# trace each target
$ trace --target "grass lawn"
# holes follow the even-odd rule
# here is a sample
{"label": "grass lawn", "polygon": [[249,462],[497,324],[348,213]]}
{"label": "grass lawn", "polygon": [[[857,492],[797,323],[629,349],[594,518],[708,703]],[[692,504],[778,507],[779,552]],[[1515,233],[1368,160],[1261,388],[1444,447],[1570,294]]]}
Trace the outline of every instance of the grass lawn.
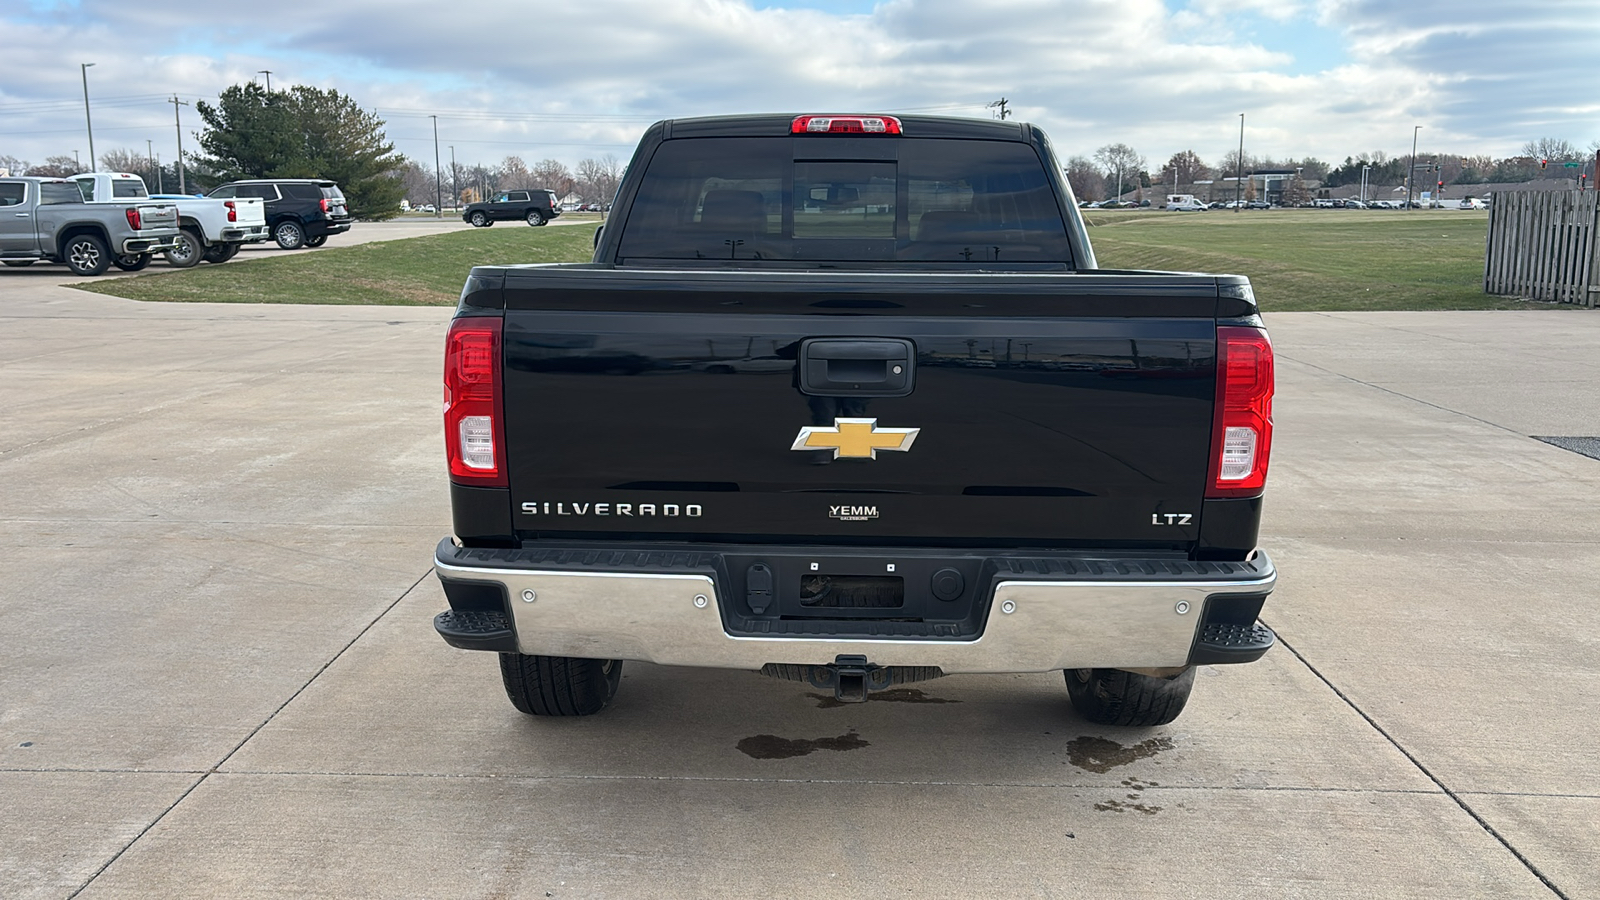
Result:
{"label": "grass lawn", "polygon": [[532,228],[516,223],[504,223],[499,227],[466,230],[401,240],[375,242],[312,252],[248,258],[242,256],[222,265],[202,264],[194,268],[113,279],[99,279],[70,285],[83,290],[147,301],[269,303],[415,305],[455,305],[472,265],[588,261],[592,253],[594,229],[585,225]]}
{"label": "grass lawn", "polygon": [[1158,269],[1248,275],[1263,311],[1542,308],[1554,305],[1486,295],[1481,291],[1488,213],[1456,210],[1374,211],[1273,209],[1182,213],[1159,211],[1084,211],[1100,267]]}
{"label": "grass lawn", "polygon": [[[1452,210],[1386,211],[1307,210],[1213,211],[1198,213],[1131,211],[1084,211],[1102,268],[1144,268],[1248,275],[1264,311],[1306,310],[1544,308],[1554,305],[1483,295],[1481,283],[1487,213]],[[594,228],[585,226],[533,228],[505,226],[257,259],[75,284],[82,289],[140,300],[271,303],[451,305],[472,265],[588,261]]]}

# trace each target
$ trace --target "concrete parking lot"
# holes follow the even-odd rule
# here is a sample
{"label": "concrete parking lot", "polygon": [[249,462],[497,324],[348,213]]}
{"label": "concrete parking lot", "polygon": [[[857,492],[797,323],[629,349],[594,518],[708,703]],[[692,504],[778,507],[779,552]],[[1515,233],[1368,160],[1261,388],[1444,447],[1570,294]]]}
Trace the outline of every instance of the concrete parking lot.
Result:
{"label": "concrete parking lot", "polygon": [[1600,897],[1599,630],[1595,626],[1600,461],[1528,437],[1600,432],[1600,316],[1573,311],[1276,315],[1268,318],[1279,352],[1278,433],[1264,536],[1283,578],[1264,616],[1285,641],[1257,665],[1204,669],[1188,711],[1170,728],[1121,731],[1088,726],[1071,713],[1060,675],[943,678],[893,701],[838,707],[804,686],[742,673],[628,665],[615,707],[592,720],[530,721],[504,701],[493,657],[445,647],[429,624],[445,600],[429,572],[432,548],[449,523],[438,418],[443,309],[144,304],[74,291],[32,271],[0,273],[0,525],[11,552],[0,608],[0,897],[1203,897]]}

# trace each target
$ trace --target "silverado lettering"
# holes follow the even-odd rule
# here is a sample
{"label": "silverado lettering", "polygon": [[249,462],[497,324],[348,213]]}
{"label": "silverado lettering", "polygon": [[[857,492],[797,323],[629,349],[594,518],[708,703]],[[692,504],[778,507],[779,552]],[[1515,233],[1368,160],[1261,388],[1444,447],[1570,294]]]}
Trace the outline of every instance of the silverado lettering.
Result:
{"label": "silverado lettering", "polygon": [[[1273,356],[1249,280],[1237,275],[1101,270],[1059,162],[1039,129],[1024,123],[924,116],[803,115],[702,118],[657,123],[643,135],[588,264],[476,266],[469,275],[445,342],[445,429],[454,534],[437,545],[434,564],[449,606],[434,623],[451,646],[497,652],[510,702],[528,715],[590,715],[611,702],[626,660],[759,671],[859,702],[879,690],[941,675],[1062,671],[1070,704],[1093,723],[1142,727],[1169,723],[1184,708],[1198,666],[1253,662],[1276,641],[1258,616],[1277,579],[1271,559],[1256,546],[1272,438]],[[712,498],[714,516],[701,507],[670,498]]]}

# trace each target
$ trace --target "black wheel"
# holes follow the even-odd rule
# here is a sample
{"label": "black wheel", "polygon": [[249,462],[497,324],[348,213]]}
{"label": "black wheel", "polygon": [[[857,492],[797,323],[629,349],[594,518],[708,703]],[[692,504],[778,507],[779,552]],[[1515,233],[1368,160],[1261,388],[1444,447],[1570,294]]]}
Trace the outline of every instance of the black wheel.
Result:
{"label": "black wheel", "polygon": [[475,227],[488,227],[493,224],[485,212],[481,211],[474,211],[470,216],[470,224]]}
{"label": "black wheel", "polygon": [[64,249],[64,260],[73,273],[82,276],[94,276],[103,273],[111,264],[112,258],[104,241],[97,236],[90,234],[82,234],[70,238],[66,243]]}
{"label": "black wheel", "polygon": [[623,661],[500,653],[500,665],[506,693],[514,706],[523,713],[540,716],[585,716],[600,712],[613,698],[619,684]]}
{"label": "black wheel", "polygon": [[119,269],[130,272],[139,271],[147,267],[152,259],[152,254],[146,253],[142,254],[126,254],[116,256],[112,263]]}
{"label": "black wheel", "polygon": [[31,266],[37,260],[8,260],[2,262],[6,267],[21,268]]}
{"label": "black wheel", "polygon": [[545,224],[545,217],[541,211],[536,209],[532,209],[527,212],[526,221],[531,226],[541,226]]}
{"label": "black wheel", "polygon": [[305,245],[312,248],[319,247],[326,243],[328,237],[326,234],[313,237],[308,237],[305,242]]}
{"label": "black wheel", "polygon": [[238,243],[220,243],[213,245],[207,249],[203,257],[206,262],[217,264],[226,262],[238,254],[242,245]]}
{"label": "black wheel", "polygon": [[1069,695],[1076,711],[1094,724],[1146,727],[1169,724],[1177,718],[1184,708],[1193,685],[1196,670],[1191,666],[1178,675],[1164,678],[1111,669],[1086,669],[1066,670],[1064,674]]}
{"label": "black wheel", "polygon": [[167,262],[174,268],[189,268],[199,264],[206,251],[206,247],[198,232],[192,228],[182,228],[174,247],[164,253]]}
{"label": "black wheel", "polygon": [[300,249],[305,243],[306,237],[304,229],[297,221],[287,220],[279,223],[274,229],[274,239],[280,248],[286,250]]}

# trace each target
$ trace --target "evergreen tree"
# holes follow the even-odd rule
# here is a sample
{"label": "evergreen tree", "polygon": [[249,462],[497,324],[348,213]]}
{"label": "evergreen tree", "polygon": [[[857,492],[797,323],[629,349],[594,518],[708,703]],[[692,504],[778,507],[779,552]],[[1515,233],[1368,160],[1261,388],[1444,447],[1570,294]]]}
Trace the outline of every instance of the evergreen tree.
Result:
{"label": "evergreen tree", "polygon": [[338,182],[354,216],[373,220],[395,216],[405,188],[397,175],[405,160],[385,137],[383,120],[362,110],[353,99],[336,91],[300,85],[286,90],[269,92],[253,82],[226,88],[215,105],[200,101],[195,105],[207,129],[199,138],[204,155],[195,158],[196,167],[211,173],[211,184],[243,178],[325,178]]}

